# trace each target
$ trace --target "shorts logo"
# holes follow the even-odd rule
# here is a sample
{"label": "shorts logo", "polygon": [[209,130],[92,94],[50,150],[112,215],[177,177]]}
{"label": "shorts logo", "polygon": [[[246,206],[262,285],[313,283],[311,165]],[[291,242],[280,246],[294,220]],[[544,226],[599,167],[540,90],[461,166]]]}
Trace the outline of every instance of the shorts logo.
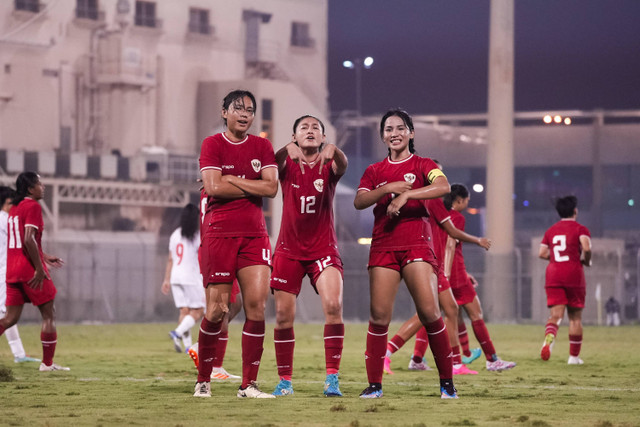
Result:
{"label": "shorts logo", "polygon": [[252,159],[254,160],[251,160],[251,165],[253,169],[255,172],[259,172],[261,167],[261,163],[260,160],[256,159]]}
{"label": "shorts logo", "polygon": [[273,281],[286,284],[288,280],[280,278],[276,277],[273,277],[272,279]]}
{"label": "shorts logo", "polygon": [[313,184],[314,184],[314,186],[318,192],[322,192],[324,183],[323,179],[316,179]]}
{"label": "shorts logo", "polygon": [[405,181],[411,183],[412,183],[415,181],[416,177],[413,173],[406,173],[404,176]]}

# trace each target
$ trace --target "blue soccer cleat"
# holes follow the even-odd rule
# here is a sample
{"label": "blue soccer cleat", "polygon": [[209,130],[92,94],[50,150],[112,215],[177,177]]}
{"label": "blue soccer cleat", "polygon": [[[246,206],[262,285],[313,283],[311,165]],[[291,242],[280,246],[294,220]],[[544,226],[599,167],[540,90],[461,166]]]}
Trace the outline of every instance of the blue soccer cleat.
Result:
{"label": "blue soccer cleat", "polygon": [[375,386],[371,385],[364,389],[359,396],[360,398],[369,399],[375,399],[380,398],[383,396],[383,392],[381,387],[379,386]]}
{"label": "blue soccer cleat", "polygon": [[475,348],[470,351],[472,355],[468,357],[463,355],[462,358],[462,363],[465,364],[469,364],[480,357],[482,354],[482,350],[479,348]]}
{"label": "blue soccer cleat", "polygon": [[37,362],[41,362],[41,359],[34,358],[27,356],[23,356],[25,357],[15,357],[14,359],[14,363]]}
{"label": "blue soccer cleat", "polygon": [[324,395],[328,397],[342,397],[343,395],[339,388],[338,373],[334,374],[328,374],[325,381],[324,388]]}
{"label": "blue soccer cleat", "polygon": [[457,390],[453,387],[446,388],[441,386],[441,399],[458,399],[457,392]]}
{"label": "blue soccer cleat", "polygon": [[287,380],[281,379],[279,383],[277,385],[273,393],[271,393],[275,396],[285,396],[292,395],[295,393],[294,392],[291,381]]}

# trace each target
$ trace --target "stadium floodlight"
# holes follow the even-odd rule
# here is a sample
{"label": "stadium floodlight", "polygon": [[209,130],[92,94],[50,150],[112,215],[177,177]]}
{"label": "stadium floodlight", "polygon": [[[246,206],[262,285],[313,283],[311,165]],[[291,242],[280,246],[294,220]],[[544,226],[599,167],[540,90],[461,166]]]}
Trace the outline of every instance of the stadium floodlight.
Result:
{"label": "stadium floodlight", "polygon": [[475,192],[479,193],[483,192],[484,188],[483,184],[477,183],[472,186],[474,187],[472,187]]}
{"label": "stadium floodlight", "polygon": [[350,60],[347,60],[343,61],[343,67],[349,69],[353,69],[355,66],[355,64]]}
{"label": "stadium floodlight", "polygon": [[373,65],[374,60],[373,58],[369,56],[370,57],[366,57],[363,62],[364,67],[368,69]]}

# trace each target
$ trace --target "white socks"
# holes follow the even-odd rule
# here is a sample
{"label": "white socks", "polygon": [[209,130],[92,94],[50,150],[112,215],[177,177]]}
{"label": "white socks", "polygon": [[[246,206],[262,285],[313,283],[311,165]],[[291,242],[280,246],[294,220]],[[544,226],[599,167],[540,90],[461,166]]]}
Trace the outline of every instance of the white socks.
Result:
{"label": "white socks", "polygon": [[186,315],[175,330],[176,333],[180,336],[182,336],[194,326],[196,322],[194,318],[190,315]]}
{"label": "white socks", "polygon": [[11,350],[15,358],[22,358],[26,356],[26,355],[18,330],[17,325],[12,326],[12,327],[5,330],[4,334],[6,337],[9,344]]}

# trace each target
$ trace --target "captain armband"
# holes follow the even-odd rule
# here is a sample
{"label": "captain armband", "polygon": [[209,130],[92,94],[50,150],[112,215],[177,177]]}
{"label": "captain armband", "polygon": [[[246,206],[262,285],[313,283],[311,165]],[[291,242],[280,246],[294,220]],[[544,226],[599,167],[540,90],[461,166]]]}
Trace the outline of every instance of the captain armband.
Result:
{"label": "captain armband", "polygon": [[446,178],[446,176],[443,172],[442,170],[435,168],[437,169],[432,169],[427,175],[427,179],[430,185],[437,177],[442,177]]}

